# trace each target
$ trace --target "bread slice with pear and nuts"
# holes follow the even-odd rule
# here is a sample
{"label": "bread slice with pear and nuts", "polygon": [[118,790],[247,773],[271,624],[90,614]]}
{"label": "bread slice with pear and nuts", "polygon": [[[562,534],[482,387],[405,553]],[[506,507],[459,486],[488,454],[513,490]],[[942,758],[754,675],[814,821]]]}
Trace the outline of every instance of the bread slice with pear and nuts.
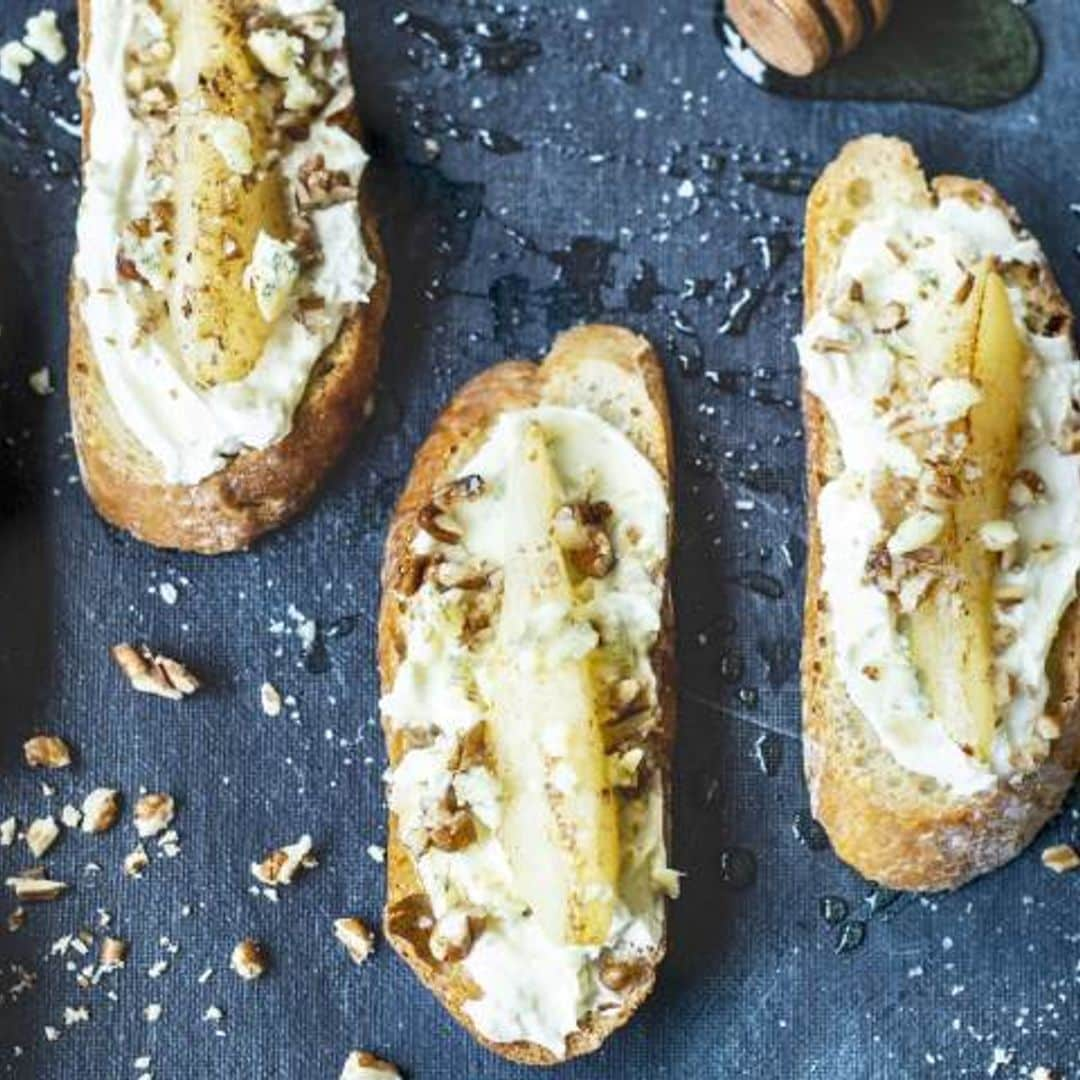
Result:
{"label": "bread slice with pear and nuts", "polygon": [[231,0],[200,0],[161,12],[155,4],[79,0],[84,183],[79,245],[70,290],[69,386],[74,440],[84,485],[97,510],[109,522],[154,545],[209,554],[242,549],[305,508],[371,408],[389,281],[367,180],[338,10],[333,5],[285,17]]}
{"label": "bread slice with pear and nuts", "polygon": [[[665,897],[677,893],[677,875],[667,867],[671,743],[675,719],[674,631],[668,567],[672,528],[672,436],[662,369],[647,341],[619,327],[584,326],[561,335],[544,361],[499,363],[466,383],[438,419],[418,454],[389,529],[383,570],[378,653],[383,692],[382,714],[391,765],[386,936],[454,1017],[490,1050],[519,1063],[548,1065],[592,1051],[633,1014],[651,990],[665,946]],[[650,614],[607,618],[598,612],[641,603]],[[590,985],[589,998],[577,998],[578,983]],[[519,1004],[543,1001],[535,1016]],[[454,689],[438,690],[452,669]]]}
{"label": "bread slice with pear and nuts", "polygon": [[[1072,477],[1075,423],[1067,387],[1075,375],[1071,312],[1041,252],[1002,197],[985,182],[945,175],[927,183],[912,147],[897,139],[870,135],[847,144],[819,178],[807,205],[804,282],[803,401],[807,439],[808,549],[802,669],[804,762],[813,810],[840,857],[868,878],[896,889],[953,889],[1017,856],[1059,808],[1080,764],[1080,625],[1073,581],[1062,586],[1063,607],[1046,663],[1049,694],[1034,725],[1006,731],[1001,718],[1029,689],[1001,673],[1008,663],[1009,634],[1001,630],[1003,605],[1017,601],[1000,582],[1040,556],[1015,529],[1032,497],[1019,498],[1011,471],[1035,439],[1020,404],[1046,356],[1061,360],[1061,399],[1048,405],[1069,418],[1047,449]],[[848,598],[828,595],[822,497],[869,443],[837,427],[824,399],[841,378],[873,378],[847,370],[852,349],[875,363],[891,354],[875,419],[886,417],[903,444],[925,452],[916,473],[891,474],[873,496],[890,536],[874,545],[861,585],[883,590],[902,643],[928,705],[942,757],[991,772],[971,788],[934,774],[940,762],[914,756],[928,728],[890,728],[890,716],[910,703],[877,690],[891,675],[870,664],[845,680],[844,671],[863,647],[837,619],[856,617]],[[972,231],[970,264],[947,265],[939,277],[922,269],[939,237],[904,233],[908,220],[929,221],[934,213]],[[844,268],[876,265],[866,251],[894,226],[904,241],[884,241],[894,260],[871,288]],[[920,271],[915,303],[886,302],[889,288]],[[974,400],[950,412],[941,404],[966,382]],[[890,705],[871,717],[856,705],[852,693]],[[940,339],[916,323],[925,311],[940,322]],[[931,467],[952,470],[953,486],[940,484]],[[947,377],[926,374],[940,351]],[[812,328],[833,327],[829,339],[806,340]],[[988,256],[991,235],[1009,257]],[[907,732],[886,747],[883,731]],[[1009,513],[1011,522],[985,521]]]}

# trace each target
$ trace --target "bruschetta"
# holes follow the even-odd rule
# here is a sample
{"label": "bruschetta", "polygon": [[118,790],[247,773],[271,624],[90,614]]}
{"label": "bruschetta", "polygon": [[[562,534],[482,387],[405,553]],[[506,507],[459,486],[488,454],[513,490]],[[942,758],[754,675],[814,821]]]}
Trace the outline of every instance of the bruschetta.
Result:
{"label": "bruschetta", "polygon": [[273,0],[80,0],[84,179],[70,297],[69,383],[75,444],[85,488],[102,516],[151,544],[208,553],[237,549],[301,511],[370,407],[389,283],[364,178],[367,157],[361,143],[344,40],[344,18],[332,0],[287,5]]}
{"label": "bruschetta", "polygon": [[953,889],[1015,857],[1058,809],[1080,763],[1080,625],[1075,598],[1080,555],[1080,462],[1076,412],[1080,379],[1069,310],[1039,245],[996,191],[981,181],[945,175],[928,184],[912,149],[899,140],[870,135],[846,146],[809,195],[806,223],[804,328],[798,342],[803,376],[809,498],[809,537],[802,674],[805,769],[813,808],[841,858],[875,881],[900,890]]}
{"label": "bruschetta", "polygon": [[669,756],[674,722],[673,619],[668,570],[672,531],[672,444],[662,369],[647,341],[621,328],[588,325],[562,335],[542,363],[501,363],[469,381],[444,412],[419,452],[388,534],[379,629],[381,713],[390,756],[387,939],[456,1018],[491,1050],[521,1063],[550,1064],[594,1050],[648,996],[665,944],[665,900],[677,892],[678,877],[668,866]]}

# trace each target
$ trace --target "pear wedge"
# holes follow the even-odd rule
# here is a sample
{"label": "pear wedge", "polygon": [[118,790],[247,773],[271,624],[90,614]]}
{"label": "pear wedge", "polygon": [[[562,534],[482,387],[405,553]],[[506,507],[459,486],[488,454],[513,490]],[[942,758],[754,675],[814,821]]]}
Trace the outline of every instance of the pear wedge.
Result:
{"label": "pear wedge", "polygon": [[981,398],[971,409],[965,421],[968,436],[961,493],[950,510],[941,543],[945,564],[955,572],[956,588],[939,583],[910,616],[909,630],[913,656],[935,713],[955,741],[981,761],[988,759],[996,727],[997,711],[992,674],[993,650],[993,598],[997,558],[983,547],[979,534],[980,526],[1005,515],[1010,481],[1017,462],[1023,392],[1023,368],[1026,350],[1016,328],[1006,287],[997,272],[984,274],[971,348],[960,354],[961,373],[981,389]]}
{"label": "pear wedge", "polygon": [[174,180],[174,272],[170,310],[186,372],[193,381],[204,387],[245,377],[259,361],[270,331],[251,289],[245,287],[244,275],[261,231],[281,241],[289,234],[284,182],[278,170],[262,167],[273,141],[272,102],[260,88],[260,75],[247,49],[241,17],[230,0],[187,0],[176,26],[178,118]]}
{"label": "pear wedge", "polygon": [[566,641],[592,629],[568,624],[572,609],[572,588],[563,553],[552,538],[550,525],[564,498],[542,430],[535,422],[524,425],[507,473],[506,548],[503,603],[497,630],[493,706],[489,725],[497,767],[505,789],[500,838],[512,866],[517,890],[551,940],[581,945],[600,945],[607,940],[616,892],[619,857],[617,816],[609,784],[586,640],[579,649],[566,649]]}

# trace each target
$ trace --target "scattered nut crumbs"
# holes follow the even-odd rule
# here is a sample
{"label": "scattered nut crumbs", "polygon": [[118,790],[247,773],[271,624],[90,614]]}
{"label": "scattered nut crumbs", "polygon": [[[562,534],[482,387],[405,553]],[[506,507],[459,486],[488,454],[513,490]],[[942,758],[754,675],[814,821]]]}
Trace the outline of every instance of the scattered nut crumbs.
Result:
{"label": "scattered nut crumbs", "polygon": [[135,647],[128,643],[121,643],[112,647],[111,654],[135,690],[173,700],[179,700],[196,692],[202,684],[182,663],[159,654],[155,655],[145,646]]}
{"label": "scattered nut crumbs", "polygon": [[37,819],[28,826],[25,835],[26,844],[35,858],[39,858],[48,851],[59,836],[60,829],[55,819],[51,816]]}
{"label": "scattered nut crumbs", "polygon": [[142,873],[148,866],[150,861],[143,845],[139,845],[123,859],[123,869],[125,874],[130,877],[137,878],[141,877]]}
{"label": "scattered nut crumbs", "polygon": [[334,933],[336,938],[345,948],[355,964],[361,965],[367,960],[374,948],[374,935],[362,920],[356,917],[347,917],[334,920]]}
{"label": "scattered nut crumbs", "polygon": [[94,790],[84,799],[82,807],[83,818],[81,828],[85,833],[102,833],[112,828],[119,818],[121,802],[119,794],[116,790],[101,787]]}
{"label": "scattered nut crumbs", "polygon": [[283,708],[282,697],[278,690],[269,682],[264,682],[260,689],[260,701],[262,710],[265,715],[272,718],[279,716]]}
{"label": "scattered nut crumbs", "polygon": [[232,969],[238,976],[246,981],[254,980],[260,977],[265,973],[267,966],[267,961],[265,949],[261,944],[253,939],[247,938],[238,943],[233,949],[230,960],[230,965]]}
{"label": "scattered nut crumbs", "polygon": [[6,885],[13,890],[17,901],[40,902],[53,900],[60,896],[69,886],[65,883],[48,879],[41,875],[29,872],[6,879]]}
{"label": "scattered nut crumbs", "polygon": [[163,832],[172,821],[175,813],[175,804],[173,798],[165,793],[147,793],[137,800],[134,810],[135,827],[140,838],[148,838]]}
{"label": "scattered nut crumbs", "polygon": [[1080,867],[1080,855],[1071,845],[1062,843],[1045,848],[1041,854],[1042,864],[1056,873],[1061,874],[1075,870]]}
{"label": "scattered nut crumbs", "polygon": [[272,852],[259,863],[251,863],[251,872],[256,879],[268,886],[290,885],[299,868],[309,869],[317,866],[317,860],[311,855],[312,841],[310,835],[304,834],[297,842]]}
{"label": "scattered nut crumbs", "polygon": [[361,1051],[355,1051],[350,1054],[345,1063],[340,1080],[384,1080],[388,1077],[400,1079],[400,1074],[397,1068],[388,1062],[382,1060],[369,1053]]}
{"label": "scattered nut crumbs", "polygon": [[72,761],[70,748],[58,735],[36,735],[25,741],[23,747],[25,760],[29,766],[36,768],[63,768],[69,766]]}

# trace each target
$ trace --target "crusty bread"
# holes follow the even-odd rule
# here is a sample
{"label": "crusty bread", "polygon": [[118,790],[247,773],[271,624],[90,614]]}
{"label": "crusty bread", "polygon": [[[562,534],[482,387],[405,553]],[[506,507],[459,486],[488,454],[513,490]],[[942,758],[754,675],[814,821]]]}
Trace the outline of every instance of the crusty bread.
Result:
{"label": "crusty bread", "polygon": [[[959,798],[943,785],[899,766],[849,699],[835,665],[828,623],[828,601],[822,590],[822,551],[817,519],[818,498],[823,486],[841,470],[838,438],[820,401],[804,389],[803,400],[807,438],[809,535],[802,672],[804,761],[813,812],[825,827],[837,854],[867,877],[894,888],[927,891],[954,888],[1012,859],[1059,808],[1080,763],[1080,664],[1080,616],[1076,602],[1065,613],[1049,664],[1051,691],[1047,709],[1061,716],[1063,731],[1046,762],[1015,785],[1004,781],[970,798]],[[945,195],[992,203],[1017,221],[1014,211],[986,183],[957,177],[939,177],[928,186],[911,146],[894,139],[871,135],[848,144],[816,183],[807,206],[804,284],[806,322],[818,308],[836,266],[844,240],[863,217],[885,202],[924,206]],[[1064,319],[1071,333],[1071,312],[1048,268],[1035,287],[1038,305]]]}
{"label": "crusty bread", "polygon": [[[190,486],[165,483],[158,464],[128,429],[108,395],[81,316],[83,288],[73,277],[70,293],[69,391],[74,439],[84,485],[98,512],[108,521],[157,546],[213,554],[246,548],[258,537],[299,513],[306,506],[362,421],[373,394],[379,354],[381,328],[389,301],[389,277],[366,180],[360,194],[365,246],[377,269],[377,279],[368,302],[359,306],[314,369],[287,436],[266,448],[243,451],[217,472]],[[93,107],[92,90],[84,80],[81,90],[84,160],[88,154]],[[80,54],[84,64],[89,42],[91,0],[80,0]],[[358,121],[351,132],[359,136]]]}
{"label": "crusty bread", "polygon": [[[662,368],[648,342],[628,331],[610,326],[584,326],[562,334],[541,364],[513,361],[498,364],[466,383],[441,415],[420,450],[390,526],[383,569],[378,654],[383,690],[389,692],[405,655],[404,619],[409,601],[395,586],[401,579],[417,529],[417,512],[431,501],[434,491],[471,457],[500,413],[541,403],[587,406],[624,432],[657,469],[670,490],[673,466],[673,442]],[[495,1053],[524,1064],[552,1065],[561,1061],[543,1047],[529,1043],[496,1044],[482,1038],[462,1007],[475,991],[456,966],[436,963],[427,946],[426,934],[416,926],[427,905],[410,853],[399,839],[395,816],[391,813],[387,854],[388,886],[385,921],[386,938],[463,1026]],[[665,589],[662,629],[652,659],[658,682],[660,721],[656,734],[664,763],[668,763],[675,721],[674,628],[670,589]],[[635,987],[617,1012],[588,1018],[568,1040],[567,1058],[595,1051],[611,1032],[626,1022],[650,992],[664,949],[663,941],[649,958],[650,976]],[[397,764],[405,751],[403,739],[386,726],[390,764]],[[670,807],[668,770],[664,769],[665,807]]]}

